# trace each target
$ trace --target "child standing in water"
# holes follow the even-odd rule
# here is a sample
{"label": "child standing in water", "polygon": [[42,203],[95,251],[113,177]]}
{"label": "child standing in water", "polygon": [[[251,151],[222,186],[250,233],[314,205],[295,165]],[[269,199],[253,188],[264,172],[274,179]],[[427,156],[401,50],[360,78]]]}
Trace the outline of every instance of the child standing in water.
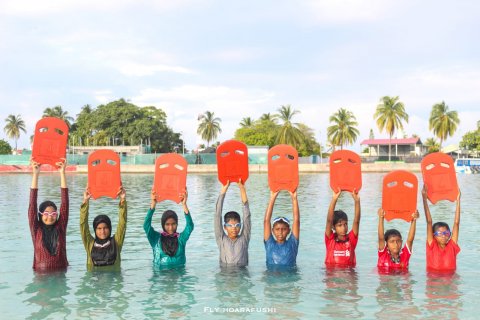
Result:
{"label": "child standing in water", "polygon": [[427,237],[426,250],[427,270],[429,271],[452,272],[456,270],[456,257],[460,250],[458,243],[460,216],[460,201],[461,193],[459,189],[456,201],[456,210],[454,220],[453,229],[451,232],[448,224],[444,222],[436,222],[432,227],[432,219],[427,200],[427,192],[425,184],[422,190],[423,203],[427,225]]}
{"label": "child standing in water", "polygon": [[120,198],[119,207],[119,219],[115,235],[111,236],[112,227],[110,218],[106,215],[98,215],[93,222],[93,227],[95,234],[95,238],[91,235],[88,227],[89,201],[91,197],[90,191],[88,185],[83,196],[83,202],[80,209],[80,227],[82,239],[87,255],[87,268],[89,271],[94,270],[116,270],[120,268],[121,262],[121,252],[126,231],[127,213],[127,205],[125,189],[121,186],[117,194]]}
{"label": "child standing in water", "polygon": [[389,229],[384,234],[384,218],[385,212],[381,207],[378,211],[379,220],[378,227],[378,260],[377,267],[380,269],[393,269],[395,270],[400,269],[407,270],[412,251],[413,240],[414,240],[416,229],[416,220],[418,219],[419,215],[418,211],[412,214],[412,218],[407,240],[403,248],[402,247],[402,237],[399,231],[395,229]]}
{"label": "child standing in water", "polygon": [[194,224],[187,206],[187,192],[181,195],[181,201],[183,208],[186,224],[185,228],[182,233],[177,233],[178,217],[176,213],[171,210],[167,210],[162,214],[161,221],[163,232],[155,231],[152,225],[152,218],[155,211],[156,203],[156,193],[152,188],[151,197],[151,201],[150,208],[145,218],[143,227],[153,251],[153,263],[156,268],[165,267],[171,267],[182,266],[186,264],[185,246],[194,228]]}
{"label": "child standing in water", "polygon": [[266,253],[266,260],[267,266],[277,266],[294,267],[296,264],[296,258],[298,251],[300,227],[300,216],[296,190],[293,192],[289,192],[292,200],[293,224],[291,235],[287,240],[287,238],[290,233],[290,221],[284,217],[276,217],[273,221],[273,228],[271,224],[271,220],[274,204],[279,192],[271,192],[270,200],[265,214],[264,223],[264,241]]}
{"label": "child standing in water", "polygon": [[238,185],[240,189],[240,193],[243,206],[243,229],[241,230],[242,225],[240,215],[234,211],[227,212],[222,220],[223,203],[230,184],[230,180],[222,188],[217,201],[214,222],[215,237],[220,253],[219,258],[221,266],[234,266],[243,267],[248,265],[248,248],[251,230],[251,224],[250,211],[245,187],[243,182],[239,180]]}
{"label": "child standing in water", "polygon": [[328,210],[325,233],[326,254],[325,263],[327,267],[355,267],[356,265],[355,249],[358,241],[358,237],[360,218],[361,214],[360,209],[360,198],[355,189],[351,194],[355,204],[355,210],[352,228],[348,233],[348,217],[346,213],[341,210],[335,210],[336,203],[342,192],[343,191],[339,190],[334,193]]}
{"label": "child standing in water", "polygon": [[62,161],[55,163],[60,173],[61,204],[59,213],[56,205],[51,201],[45,201],[41,203],[37,211],[38,181],[40,170],[40,164],[32,160],[31,164],[32,170],[32,180],[28,213],[28,218],[34,249],[33,270],[66,269],[68,265],[66,249],[66,232],[69,214],[69,199],[65,173],[66,160],[62,158]]}

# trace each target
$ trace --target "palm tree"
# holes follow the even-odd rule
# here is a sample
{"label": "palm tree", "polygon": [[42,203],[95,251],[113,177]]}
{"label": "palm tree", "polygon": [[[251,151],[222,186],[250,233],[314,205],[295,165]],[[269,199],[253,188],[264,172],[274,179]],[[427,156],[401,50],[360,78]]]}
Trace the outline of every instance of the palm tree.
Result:
{"label": "palm tree", "polygon": [[344,145],[353,144],[356,140],[359,134],[359,130],[355,127],[359,125],[358,124],[355,117],[353,113],[344,108],[340,108],[337,112],[330,116],[329,121],[334,124],[327,128],[327,134],[329,141],[331,141],[333,145],[339,145],[342,150]]}
{"label": "palm tree", "polygon": [[374,118],[381,133],[385,129],[389,136],[389,162],[391,158],[391,139],[393,135],[397,129],[403,129],[402,119],[403,120],[408,123],[408,115],[405,111],[405,107],[403,103],[399,101],[399,96],[393,97],[385,96],[381,98],[374,115]]}
{"label": "palm tree", "polygon": [[457,111],[449,111],[449,107],[443,102],[433,105],[429,120],[429,130],[433,130],[434,135],[440,139],[440,150],[444,140],[453,135],[457,128],[460,122]]}
{"label": "palm tree", "polygon": [[280,127],[277,135],[276,142],[278,144],[288,144],[293,146],[298,149],[304,138],[303,132],[299,129],[299,123],[293,123],[292,119],[294,115],[301,112],[297,110],[292,110],[291,105],[283,105],[278,109],[276,110],[280,113],[276,116],[283,122]]}
{"label": "palm tree", "polygon": [[271,122],[275,124],[277,123],[277,120],[278,116],[276,115],[271,115],[271,113],[265,113],[260,117],[260,121],[266,121]]}
{"label": "palm tree", "polygon": [[200,123],[197,130],[197,134],[199,134],[203,140],[207,141],[207,148],[210,142],[217,138],[218,134],[222,132],[220,125],[221,119],[214,116],[214,112],[207,111],[203,114],[199,115],[198,119]]}
{"label": "palm tree", "polygon": [[17,142],[20,136],[22,130],[25,134],[26,132],[25,123],[23,119],[22,119],[20,115],[15,116],[15,115],[10,114],[5,120],[7,124],[4,128],[4,130],[8,138],[16,140],[15,141],[15,150],[17,150]]}
{"label": "palm tree", "polygon": [[425,142],[425,146],[427,147],[427,151],[428,153],[437,152],[440,150],[440,145],[435,138],[428,138]]}
{"label": "palm tree", "polygon": [[52,108],[47,108],[44,110],[43,117],[56,117],[62,119],[68,125],[69,129],[72,121],[74,121],[73,117],[72,117],[68,115],[68,111],[64,111],[60,105],[58,105]]}
{"label": "palm tree", "polygon": [[252,126],[254,122],[251,117],[246,117],[245,119],[244,117],[240,123],[240,126],[244,128],[250,127]]}

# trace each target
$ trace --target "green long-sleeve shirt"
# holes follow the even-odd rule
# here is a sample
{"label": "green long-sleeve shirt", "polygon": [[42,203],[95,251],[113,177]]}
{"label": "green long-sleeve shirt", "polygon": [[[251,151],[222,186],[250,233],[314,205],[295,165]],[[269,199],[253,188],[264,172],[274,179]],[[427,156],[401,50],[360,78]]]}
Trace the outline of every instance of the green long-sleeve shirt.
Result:
{"label": "green long-sleeve shirt", "polygon": [[162,235],[157,231],[155,231],[151,224],[153,215],[156,209],[149,209],[144,222],[144,230],[147,236],[149,242],[153,250],[153,263],[154,267],[172,267],[185,265],[186,261],[185,249],[187,240],[189,239],[190,235],[194,228],[194,225],[190,213],[185,213],[186,225],[182,233],[180,233],[178,240],[178,248],[176,253],[173,257],[168,255],[162,250],[161,239]]}
{"label": "green long-sleeve shirt", "polygon": [[117,270],[120,268],[121,260],[121,252],[123,245],[125,235],[126,231],[127,213],[127,201],[125,201],[121,204],[119,204],[119,219],[116,231],[114,235],[115,244],[117,247],[117,256],[114,264],[109,266],[95,266],[91,258],[91,254],[95,238],[90,234],[88,223],[89,207],[88,202],[81,205],[80,212],[80,227],[82,239],[87,255],[87,268],[89,271],[96,270]]}

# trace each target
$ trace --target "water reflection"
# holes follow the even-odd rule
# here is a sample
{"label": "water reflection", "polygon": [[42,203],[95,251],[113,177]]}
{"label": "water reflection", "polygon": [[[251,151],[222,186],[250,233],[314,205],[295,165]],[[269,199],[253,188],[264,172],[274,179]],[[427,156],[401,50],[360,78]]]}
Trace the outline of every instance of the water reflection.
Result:
{"label": "water reflection", "polygon": [[194,292],[198,282],[198,278],[188,273],[185,268],[164,268],[166,269],[154,270],[149,280],[150,286],[147,299],[142,302],[145,317],[155,319],[180,318],[184,318],[189,316],[192,308],[196,303]]}
{"label": "water reflection", "polygon": [[408,271],[400,270],[391,270],[388,272],[379,272],[379,284],[376,290],[376,298],[379,309],[375,314],[379,319],[388,319],[406,316],[408,317],[419,316],[421,313],[418,307],[415,305],[413,297],[414,290],[413,289],[415,282]]}
{"label": "water reflection", "polygon": [[458,312],[462,310],[463,306],[461,295],[458,289],[458,285],[460,282],[460,276],[455,273],[446,274],[444,273],[431,273],[427,272],[426,285],[425,293],[427,298],[425,308],[431,314],[447,319],[455,319],[459,318]]}
{"label": "water reflection", "polygon": [[342,268],[326,268],[324,280],[325,288],[323,291],[321,296],[326,300],[325,305],[320,312],[321,316],[326,316],[330,318],[356,318],[361,317],[365,314],[359,310],[359,303],[362,299],[362,296],[358,294],[358,275],[356,269]]}
{"label": "water reflection", "polygon": [[118,319],[129,318],[124,314],[129,305],[129,300],[130,296],[124,288],[124,278],[121,272],[111,272],[99,271],[97,272],[86,272],[83,276],[75,294],[78,300],[78,305],[77,316],[83,318],[109,318],[113,315]]}
{"label": "water reflection", "polygon": [[262,278],[262,282],[264,285],[265,307],[271,308],[275,308],[275,312],[271,317],[275,319],[300,319],[304,317],[304,314],[298,310],[298,306],[301,300],[300,297],[302,292],[302,288],[299,284],[301,277],[300,273],[297,267],[293,268],[277,267],[269,267],[267,271],[265,271]]}
{"label": "water reflection", "polygon": [[59,272],[39,273],[35,273],[31,283],[27,285],[24,291],[25,293],[34,294],[33,296],[26,300],[27,303],[38,305],[40,309],[31,313],[27,319],[61,318],[67,318],[71,313],[71,309],[66,304],[67,298],[70,288],[67,286],[65,272]]}

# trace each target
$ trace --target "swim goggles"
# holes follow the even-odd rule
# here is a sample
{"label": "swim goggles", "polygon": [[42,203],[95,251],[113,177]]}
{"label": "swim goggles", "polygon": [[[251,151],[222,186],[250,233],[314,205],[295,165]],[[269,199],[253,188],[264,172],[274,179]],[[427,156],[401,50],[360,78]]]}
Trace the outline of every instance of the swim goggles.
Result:
{"label": "swim goggles", "polygon": [[275,224],[277,222],[282,221],[288,224],[289,226],[290,224],[289,218],[288,220],[286,217],[279,216],[281,217],[277,217],[273,219],[273,224]]}
{"label": "swim goggles", "polygon": [[439,236],[443,236],[450,237],[451,233],[449,230],[445,230],[447,231],[438,231],[434,232],[434,236],[441,237]]}
{"label": "swim goggles", "polygon": [[51,217],[49,216],[53,217],[56,217],[58,214],[58,212],[56,211],[49,212],[47,211],[43,211],[45,212],[40,212],[38,213],[44,216]]}
{"label": "swim goggles", "polygon": [[238,223],[234,224],[224,223],[224,226],[227,227],[239,228],[241,227],[242,223]]}

